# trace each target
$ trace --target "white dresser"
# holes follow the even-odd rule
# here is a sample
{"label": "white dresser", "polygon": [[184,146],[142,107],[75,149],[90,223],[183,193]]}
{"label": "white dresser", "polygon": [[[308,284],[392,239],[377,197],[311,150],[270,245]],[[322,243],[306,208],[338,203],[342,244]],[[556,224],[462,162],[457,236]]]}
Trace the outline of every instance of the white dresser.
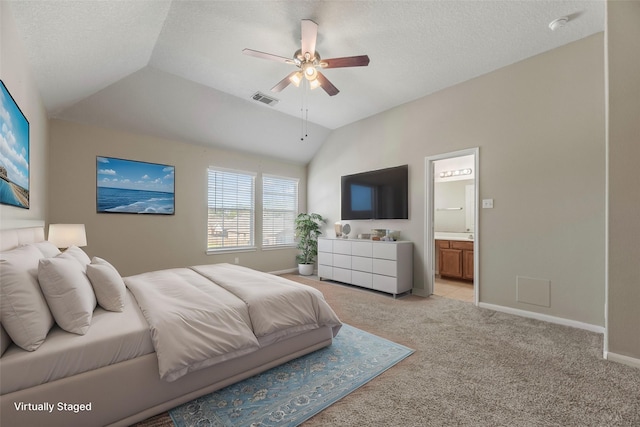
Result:
{"label": "white dresser", "polygon": [[380,241],[318,238],[318,275],[320,279],[328,279],[393,294],[394,296],[411,290],[413,286],[413,247],[412,242],[405,241],[389,242]]}

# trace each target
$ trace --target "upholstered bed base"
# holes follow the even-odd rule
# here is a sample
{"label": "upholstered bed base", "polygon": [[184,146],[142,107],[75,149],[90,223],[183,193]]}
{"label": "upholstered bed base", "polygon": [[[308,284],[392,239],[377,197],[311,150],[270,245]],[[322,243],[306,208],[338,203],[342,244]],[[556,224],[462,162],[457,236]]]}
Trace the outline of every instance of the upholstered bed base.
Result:
{"label": "upholstered bed base", "polygon": [[[187,375],[171,383],[160,381],[156,354],[152,353],[138,358],[5,395],[0,396],[0,426],[29,426],[40,425],[68,427],[73,426],[127,426],[204,395],[331,344],[332,340],[332,329],[326,326],[260,349],[253,353]],[[91,403],[91,410],[77,413],[54,410],[50,413],[34,411],[20,411],[14,406],[20,402],[36,404],[47,402],[57,406],[59,402],[70,404],[77,403]]]}
{"label": "upholstered bed base", "polygon": [[[330,327],[321,327],[261,348],[254,352],[186,375],[173,382],[166,382],[160,379],[156,353],[147,354],[140,357],[0,396],[0,425],[14,427],[44,425],[52,427],[93,426],[126,426],[145,419],[203,395],[214,391],[331,344],[333,334]],[[1,230],[0,235],[0,250],[6,250],[19,245],[44,240],[44,233],[41,227],[21,230]],[[60,410],[65,405],[91,404],[78,412]],[[30,406],[37,408],[45,403],[54,409],[50,412],[43,410],[30,410]]]}

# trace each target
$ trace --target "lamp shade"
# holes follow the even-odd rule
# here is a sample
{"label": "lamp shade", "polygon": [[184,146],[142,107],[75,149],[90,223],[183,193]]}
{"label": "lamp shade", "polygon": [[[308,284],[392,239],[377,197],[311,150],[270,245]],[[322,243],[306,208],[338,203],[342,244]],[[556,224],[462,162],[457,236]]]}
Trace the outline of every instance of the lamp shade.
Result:
{"label": "lamp shade", "polygon": [[84,224],[50,224],[49,227],[48,240],[59,248],[67,248],[71,246],[75,246],[82,247],[87,245],[86,233]]}

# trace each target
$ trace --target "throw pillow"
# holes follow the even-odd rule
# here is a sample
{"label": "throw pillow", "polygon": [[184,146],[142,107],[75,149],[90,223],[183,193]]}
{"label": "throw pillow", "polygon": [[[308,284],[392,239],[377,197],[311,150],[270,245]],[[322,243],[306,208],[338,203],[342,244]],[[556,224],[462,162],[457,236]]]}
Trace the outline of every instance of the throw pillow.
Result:
{"label": "throw pillow", "polygon": [[38,276],[42,290],[50,309],[57,324],[66,331],[82,335],[86,334],[91,324],[93,312],[96,306],[96,299],[91,284],[79,262],[75,258],[65,257],[64,253],[52,258],[44,258],[39,261]]}
{"label": "throw pillow", "polygon": [[105,260],[98,257],[93,257],[91,263],[87,267],[87,275],[90,280],[97,299],[98,304],[105,310],[119,312],[123,311],[125,302],[126,288],[123,280],[115,267]]}
{"label": "throw pillow", "polygon": [[35,246],[27,245],[0,254],[0,321],[13,342],[25,350],[34,351],[43,343],[49,331],[54,324],[54,320],[48,307],[37,280],[38,263],[43,254]]}

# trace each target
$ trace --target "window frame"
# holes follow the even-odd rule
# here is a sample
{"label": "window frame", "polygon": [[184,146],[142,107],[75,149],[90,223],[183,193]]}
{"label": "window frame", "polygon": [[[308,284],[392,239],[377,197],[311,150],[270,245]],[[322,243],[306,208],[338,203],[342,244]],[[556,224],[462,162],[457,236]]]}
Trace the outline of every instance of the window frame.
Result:
{"label": "window frame", "polygon": [[[263,173],[261,177],[261,194],[262,198],[261,221],[261,248],[265,250],[271,250],[283,248],[293,248],[297,246],[295,239],[295,219],[300,211],[299,206],[299,190],[300,178]],[[265,244],[266,223],[265,218],[265,213],[275,211],[266,208],[265,195],[265,181],[268,179],[287,181],[291,183],[295,186],[294,199],[292,205],[293,209],[284,211],[285,212],[292,212],[292,219],[290,227],[291,237],[291,241],[285,243]],[[283,231],[287,231],[286,227]]]}
{"label": "window frame", "polygon": [[[257,173],[248,171],[218,167],[210,165],[207,169],[207,241],[206,254],[217,254],[229,252],[233,252],[256,251],[256,181]],[[250,190],[246,195],[250,195],[249,224],[249,240],[247,245],[233,245],[218,247],[210,247],[212,236],[212,228],[210,208],[212,202],[211,198],[212,194],[212,173],[225,175],[231,178],[233,175],[251,179]],[[236,219],[238,216],[238,212],[241,210],[238,205],[228,208],[224,205],[225,201],[221,199],[222,205],[221,210],[236,211]],[[228,235],[228,231],[223,224],[221,237],[223,244]],[[239,226],[236,229],[236,241],[237,243],[241,234]],[[224,197],[224,191],[221,196]],[[238,218],[235,223],[238,224]]]}

